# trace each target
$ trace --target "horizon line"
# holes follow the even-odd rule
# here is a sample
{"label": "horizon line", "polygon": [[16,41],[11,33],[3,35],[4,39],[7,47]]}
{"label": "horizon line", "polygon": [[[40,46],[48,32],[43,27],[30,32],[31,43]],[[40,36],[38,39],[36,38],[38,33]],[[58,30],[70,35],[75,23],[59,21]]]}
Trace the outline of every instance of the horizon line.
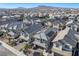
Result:
{"label": "horizon line", "polygon": [[79,8],[75,8],[69,7],[63,7],[51,6],[39,5],[38,6],[32,7],[12,7],[14,8],[10,7],[12,8],[8,7],[10,8],[4,7],[0,7],[0,9],[13,9],[24,8],[28,9],[37,7],[42,6],[46,7],[50,7],[54,8],[52,7],[57,8],[62,8],[73,9],[79,9]]}
{"label": "horizon line", "polygon": [[79,3],[0,3],[0,8],[9,9],[18,8],[22,7],[20,8],[33,8],[41,6],[46,6],[51,7],[64,8],[69,8],[78,9],[79,7]]}

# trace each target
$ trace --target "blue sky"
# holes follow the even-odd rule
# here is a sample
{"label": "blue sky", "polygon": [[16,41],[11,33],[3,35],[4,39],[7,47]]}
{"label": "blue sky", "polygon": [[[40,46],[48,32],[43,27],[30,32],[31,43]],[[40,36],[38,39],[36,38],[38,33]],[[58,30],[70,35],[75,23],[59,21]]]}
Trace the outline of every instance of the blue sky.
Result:
{"label": "blue sky", "polygon": [[40,6],[38,5],[44,6],[48,6],[59,7],[72,8],[79,8],[79,3],[0,3],[0,8],[16,8],[21,7],[30,8]]}

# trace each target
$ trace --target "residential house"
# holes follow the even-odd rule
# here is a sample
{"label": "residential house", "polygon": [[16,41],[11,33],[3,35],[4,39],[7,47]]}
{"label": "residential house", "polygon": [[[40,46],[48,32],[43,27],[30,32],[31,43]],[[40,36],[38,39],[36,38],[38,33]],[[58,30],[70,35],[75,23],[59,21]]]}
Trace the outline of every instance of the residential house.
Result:
{"label": "residential house", "polygon": [[[68,27],[66,27],[66,29],[63,30],[58,33],[54,40],[52,41],[53,42],[53,49],[57,49],[57,51],[59,51],[62,52],[60,54],[62,53],[62,55],[68,55],[69,54],[69,55],[72,55],[72,48],[76,46],[76,43],[77,43],[77,38],[75,37],[75,34],[77,33]],[[57,53],[57,52],[55,51]],[[63,52],[65,52],[63,53]],[[65,54],[64,54],[65,53]],[[67,53],[67,54],[66,54]]]}
{"label": "residential house", "polygon": [[38,32],[42,29],[43,29],[43,27],[41,23],[37,24],[34,24],[30,26],[27,28],[23,29],[23,33],[22,31],[21,34],[26,36],[27,37],[29,38],[24,40],[28,41],[27,40],[29,39],[29,43],[30,41],[30,37],[31,39],[32,35],[36,34]]}
{"label": "residential house", "polygon": [[31,43],[40,47],[45,48],[43,49],[48,49],[50,46],[50,42],[53,40],[57,33],[57,30],[52,28],[46,29],[45,28],[43,29],[39,32],[34,35],[33,36],[31,40],[33,41]]}

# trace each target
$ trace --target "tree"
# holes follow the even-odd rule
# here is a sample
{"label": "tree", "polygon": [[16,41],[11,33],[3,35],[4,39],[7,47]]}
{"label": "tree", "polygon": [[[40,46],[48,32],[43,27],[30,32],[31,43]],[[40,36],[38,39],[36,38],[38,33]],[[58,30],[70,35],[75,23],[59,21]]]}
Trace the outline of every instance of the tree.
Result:
{"label": "tree", "polygon": [[62,29],[63,31],[66,27],[67,26],[63,25]]}
{"label": "tree", "polygon": [[25,51],[26,50],[29,48],[31,48],[27,43],[24,47]]}
{"label": "tree", "polygon": [[23,48],[23,53],[25,54],[27,54],[31,51],[27,50],[32,47],[27,44],[25,44],[25,46]]}
{"label": "tree", "polygon": [[16,42],[17,41],[15,41],[11,38],[8,39],[8,44],[12,46],[16,46],[17,45]]}
{"label": "tree", "polygon": [[3,32],[0,32],[0,36],[3,36]]}
{"label": "tree", "polygon": [[12,46],[16,46],[16,44],[17,46],[16,41],[12,41],[11,44]]}

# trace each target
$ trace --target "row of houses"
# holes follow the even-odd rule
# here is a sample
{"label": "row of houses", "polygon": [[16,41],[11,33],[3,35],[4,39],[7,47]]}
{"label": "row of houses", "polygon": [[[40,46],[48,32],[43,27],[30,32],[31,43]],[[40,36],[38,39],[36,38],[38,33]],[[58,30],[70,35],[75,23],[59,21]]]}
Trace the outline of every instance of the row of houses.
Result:
{"label": "row of houses", "polygon": [[[49,50],[47,49],[50,48],[51,44],[50,45],[51,41],[53,45],[52,45],[53,47],[51,48],[55,48],[59,50],[57,51],[60,51],[62,54],[62,51],[71,52],[70,55],[72,54],[72,49],[75,47],[78,40],[78,38],[74,36],[78,34],[78,22],[77,22],[71,18],[72,19],[67,19],[67,21],[63,19],[59,18],[56,18],[56,19],[39,22],[33,22],[36,20],[32,21],[30,21],[34,23],[29,23],[25,21],[25,23],[23,19],[23,21],[18,21],[18,22],[14,20],[12,20],[0,21],[0,31],[7,32],[8,32],[8,33],[13,39],[17,40],[17,38],[15,38],[18,34],[18,38],[21,39],[22,39],[28,42],[28,44],[36,46],[39,46],[45,49],[45,50]],[[59,29],[61,28],[62,26],[62,28],[60,32]],[[56,53],[58,52],[54,51],[52,51]],[[63,27],[64,25],[65,27],[64,29]],[[50,25],[53,27],[48,26]]]}
{"label": "row of houses", "polygon": [[53,41],[51,42],[53,42],[53,46],[52,50],[55,55],[64,55],[68,56],[69,55],[73,55],[73,51],[72,53],[74,47],[76,47],[77,42],[78,44],[79,39],[78,35],[79,37],[79,23],[76,21],[74,21],[79,19],[70,18],[66,24],[66,28],[63,30],[59,31],[57,35]]}
{"label": "row of houses", "polygon": [[[8,32],[8,33],[10,36],[15,39],[16,36],[19,35],[19,38],[29,42],[30,43],[30,42],[35,45],[41,46],[43,48],[47,49],[50,44],[50,43],[54,36],[54,38],[57,32],[57,29],[54,28],[48,28],[48,27],[45,27],[41,23],[38,23],[36,24],[34,23],[34,24],[28,25],[28,24],[20,21],[19,22],[13,21],[13,22],[10,22],[10,21],[8,22],[8,21],[6,21],[4,22],[4,21],[1,21],[1,24],[0,24],[0,31],[3,31],[3,32]],[[10,23],[9,22],[10,22]]]}

